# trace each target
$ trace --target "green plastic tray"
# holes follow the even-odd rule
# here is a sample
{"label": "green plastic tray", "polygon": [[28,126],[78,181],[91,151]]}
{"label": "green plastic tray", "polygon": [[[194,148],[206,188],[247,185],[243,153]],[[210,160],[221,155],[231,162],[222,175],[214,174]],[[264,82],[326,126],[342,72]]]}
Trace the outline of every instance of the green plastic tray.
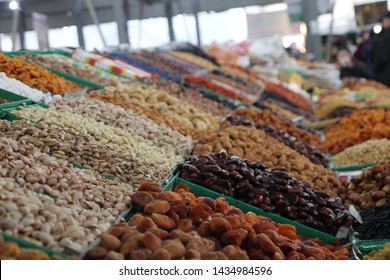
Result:
{"label": "green plastic tray", "polygon": [[0,104],[0,109],[15,107],[19,106],[23,104],[29,105],[33,103],[33,101],[32,100],[27,98],[13,93],[2,89],[0,89],[0,99],[4,99],[9,101],[8,103]]}
{"label": "green plastic tray", "polygon": [[353,235],[351,232],[349,235],[349,241],[357,246],[362,254],[365,255],[369,253],[374,250],[378,250],[383,248],[385,243],[390,243],[390,239],[386,239],[368,240],[361,240]]}
{"label": "green plastic tray", "polygon": [[219,197],[224,197],[229,204],[238,208],[245,212],[252,212],[258,215],[264,216],[269,218],[275,222],[281,224],[288,224],[292,225],[296,227],[297,233],[305,237],[312,238],[319,238],[323,243],[327,244],[333,240],[337,239],[335,236],[328,234],[295,222],[291,220],[263,210],[248,204],[224,195],[205,188],[194,184],[175,176],[163,189],[164,191],[168,191],[173,189],[179,182],[184,183],[189,186],[190,190],[197,196],[202,196],[209,197],[215,199]]}
{"label": "green plastic tray", "polygon": [[3,237],[5,241],[14,242],[18,244],[20,248],[25,248],[41,250],[50,256],[57,256],[66,259],[70,256],[69,255],[59,252],[53,250],[39,245],[33,243],[29,241],[24,240],[10,235],[3,232],[0,232],[0,233]]}
{"label": "green plastic tray", "polygon": [[334,167],[329,168],[334,171],[340,172],[353,171],[361,170],[367,168],[377,165],[377,163],[372,163],[374,164],[368,164],[356,165],[350,166]]}
{"label": "green plastic tray", "polygon": [[70,57],[71,55],[71,53],[65,51],[54,49],[50,49],[48,50],[23,50],[12,52],[2,52],[5,54],[9,56],[13,56],[22,55],[29,53],[35,55],[54,54],[58,54]]}

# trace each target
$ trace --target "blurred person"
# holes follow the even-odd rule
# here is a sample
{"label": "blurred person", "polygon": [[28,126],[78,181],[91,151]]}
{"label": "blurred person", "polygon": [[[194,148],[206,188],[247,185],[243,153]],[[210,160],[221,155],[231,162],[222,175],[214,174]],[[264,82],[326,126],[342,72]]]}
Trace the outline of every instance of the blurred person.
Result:
{"label": "blurred person", "polygon": [[372,64],[371,55],[372,42],[375,35],[374,31],[372,30],[369,32],[365,31],[362,36],[361,41],[354,55],[354,58],[365,63],[370,76],[372,76],[373,68]]}
{"label": "blurred person", "polygon": [[351,53],[347,49],[343,48],[338,51],[337,56],[337,62],[339,66],[340,72],[340,79],[343,79],[348,77],[365,78],[367,79],[371,77],[370,76],[369,72],[365,64],[362,62],[358,60],[354,60]]}
{"label": "blurred person", "polygon": [[373,64],[373,79],[386,85],[390,87],[390,12],[387,12],[382,16],[381,21],[382,27],[382,31],[378,34],[373,42],[372,47],[371,56]]}

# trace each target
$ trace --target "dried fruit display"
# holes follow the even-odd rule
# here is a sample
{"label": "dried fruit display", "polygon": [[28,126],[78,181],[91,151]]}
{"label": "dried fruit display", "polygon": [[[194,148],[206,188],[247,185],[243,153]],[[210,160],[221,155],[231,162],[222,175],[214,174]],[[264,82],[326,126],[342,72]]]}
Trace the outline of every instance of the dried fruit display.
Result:
{"label": "dried fruit display", "polygon": [[101,100],[105,102],[111,103],[119,106],[127,110],[128,109],[132,110],[135,113],[146,117],[150,119],[157,124],[161,126],[165,126],[170,128],[184,135],[188,136],[192,136],[193,131],[184,124],[178,121],[174,118],[167,115],[162,114],[157,110],[148,108],[145,106],[137,103],[128,96],[124,94],[117,94],[119,93],[104,91],[106,92],[94,92],[89,94],[87,97]]}
{"label": "dried fruit display", "polygon": [[335,166],[347,166],[363,164],[369,164],[381,162],[390,159],[390,139],[381,139],[379,140],[369,140],[359,144],[353,146],[348,148],[332,157],[332,162],[333,160]]}
{"label": "dried fruit display", "polygon": [[276,129],[273,125],[254,125],[250,120],[243,118],[239,116],[236,117],[228,116],[225,120],[229,122],[230,124],[235,125],[242,125],[252,127],[263,130],[267,135],[271,136],[277,140],[301,154],[305,156],[312,162],[316,164],[320,164],[326,167],[330,166],[329,165],[329,161],[323,153],[316,147],[305,142],[298,140],[294,137],[290,136],[289,134]]}
{"label": "dried fruit display", "polygon": [[[264,93],[261,97],[260,101],[256,102],[255,105],[260,107],[261,109],[263,104],[267,106],[271,104],[275,105],[294,114],[298,116],[301,116],[310,121],[316,121],[314,114],[306,110],[295,105],[291,105],[275,99],[269,97],[265,97]],[[289,119],[288,115],[287,118]]]}
{"label": "dried fruit display", "polygon": [[17,140],[22,140],[35,146],[42,152],[47,153],[59,159],[62,159],[81,166],[92,169],[103,174],[120,180],[127,183],[137,186],[142,182],[147,181],[161,181],[167,176],[167,172],[161,172],[161,170],[156,164],[143,162],[129,153],[123,153],[122,151],[98,142],[91,135],[82,135],[71,129],[60,128],[50,123],[42,122],[33,123],[26,121],[15,121],[11,122],[4,120],[0,120],[0,135]]}
{"label": "dried fruit display", "polygon": [[1,173],[0,186],[0,229],[6,233],[47,247],[57,251],[62,251],[67,248],[77,252],[88,247],[101,233],[107,231],[122,213],[128,209],[133,191],[129,185],[105,179],[95,172],[75,168],[65,161],[55,159],[39,151],[36,147],[21,140],[17,141],[0,136],[0,169]]}
{"label": "dried fruit display", "polygon": [[351,116],[342,118],[338,123],[326,130],[325,135],[326,139],[325,146],[331,154],[336,154],[344,150],[349,147],[359,144],[368,140],[385,138],[390,139],[390,110],[378,109],[364,109],[362,110],[354,111]]}
{"label": "dried fruit display", "polygon": [[228,204],[224,198],[220,197],[215,200],[205,197],[196,197],[185,184],[178,184],[173,191],[162,192],[157,184],[146,183],[141,185],[135,194],[133,201],[138,213],[133,216],[128,223],[115,224],[108,233],[103,234],[99,246],[90,250],[87,254],[86,259],[119,259],[142,260],[150,259],[167,260],[178,260],[183,259],[194,260],[198,259],[207,260],[235,260],[262,259],[266,260],[333,259],[349,259],[349,245],[342,246],[338,244],[323,246],[316,240],[303,240],[296,232],[295,227],[284,224],[276,224],[269,219],[250,213],[244,213],[240,210]]}
{"label": "dried fruit display", "polygon": [[355,229],[357,237],[362,240],[386,239],[390,238],[390,201],[389,198],[384,205],[375,207],[376,208],[362,210],[360,212],[363,222],[364,223],[360,225],[356,225]]}
{"label": "dried fruit display", "polygon": [[126,80],[118,77],[114,75],[110,74],[88,64],[79,62],[71,58],[61,55],[56,54],[34,55],[28,53],[24,55],[17,56],[21,59],[28,61],[47,67],[66,73],[73,76],[78,77],[91,82],[102,85],[107,86],[114,86],[120,82],[125,82]]}
{"label": "dried fruit display", "polygon": [[91,135],[95,140],[112,148],[121,150],[124,153],[129,153],[134,155],[144,162],[151,162],[159,166],[162,173],[167,172],[183,159],[173,151],[166,150],[153,145],[149,142],[140,137],[136,137],[121,129],[112,126],[106,125],[91,118],[84,117],[80,115],[74,114],[66,110],[56,110],[52,108],[47,109],[36,106],[32,106],[30,107],[22,107],[17,110],[11,112],[16,115],[16,116],[36,121],[41,120],[52,123],[57,126],[63,128],[71,128],[82,135]]}
{"label": "dried fruit display", "polygon": [[249,98],[233,88],[229,88],[213,80],[204,77],[194,76],[185,76],[185,81],[189,83],[194,85],[198,85],[209,89],[214,91],[217,93],[229,98],[243,102],[243,103],[252,104],[255,100]]}
{"label": "dried fruit display", "polygon": [[[316,117],[321,120],[333,117],[340,117],[344,116],[342,115],[335,116],[335,110],[343,108],[345,112],[349,113],[350,112],[357,109],[361,109],[363,108],[363,104],[347,99],[343,97],[334,97],[323,101],[319,103],[316,107]],[[347,107],[350,110],[346,110]]]}
{"label": "dried fruit display", "polygon": [[57,75],[50,72],[44,68],[33,63],[31,64],[17,58],[11,58],[0,52],[0,71],[5,73],[9,78],[14,78],[22,82],[27,85],[38,89],[45,92],[49,92],[54,94],[58,94],[75,91],[80,89],[81,87],[67,80],[62,77]]}
{"label": "dried fruit display", "polygon": [[372,80],[354,79],[348,79],[344,81],[343,87],[349,88],[351,90],[358,91],[363,88],[369,87],[382,90],[388,90],[389,88],[385,85],[376,81]]}
{"label": "dried fruit display", "polygon": [[50,105],[58,109],[64,109],[73,113],[92,118],[107,125],[118,127],[130,133],[135,137],[142,137],[145,141],[149,141],[157,146],[168,150],[172,150],[180,154],[184,157],[188,156],[189,152],[192,147],[192,139],[164,126],[159,126],[149,119],[143,116],[136,114],[131,110],[125,110],[118,106],[95,99],[87,98],[83,96],[80,96],[76,98],[59,100],[51,103]]}
{"label": "dried fruit display", "polygon": [[225,115],[228,111],[222,104],[205,97],[199,92],[182,86],[177,83],[168,80],[156,79],[151,79],[147,81],[156,86],[159,90],[163,90],[185,102],[190,104],[199,109],[209,113],[215,116],[221,116]]}
{"label": "dried fruit display", "polygon": [[216,66],[216,65],[206,59],[200,57],[196,55],[186,52],[176,51],[169,52],[169,53],[187,62],[195,64],[200,66],[206,69],[211,70],[217,67]]}
{"label": "dried fruit display", "polygon": [[292,123],[277,116],[268,110],[258,110],[250,108],[240,108],[231,113],[233,117],[239,116],[248,119],[254,123],[254,124],[263,126],[266,125],[272,125],[279,130],[285,132],[299,140],[306,142],[312,145],[319,146],[322,144],[321,139],[316,135],[301,129],[296,126]]}
{"label": "dried fruit display", "polygon": [[[286,86],[280,83],[270,82],[272,81],[265,81],[266,87],[265,91],[271,93],[273,93],[280,97],[280,98],[276,100],[286,101],[288,104],[298,106],[305,110],[309,112],[313,112],[313,109],[311,105],[310,99],[305,97],[302,95],[290,89]],[[265,97],[268,94],[264,93]],[[268,96],[271,97],[271,95]]]}
{"label": "dried fruit display", "polygon": [[[217,72],[219,74],[210,74],[210,73],[204,76],[218,83],[219,84],[223,84],[227,86],[228,88],[230,87],[235,89],[239,91],[243,96],[247,96],[249,98],[259,98],[261,93],[260,88],[257,88],[253,86],[252,87],[248,84],[246,82],[236,81],[238,80],[231,78],[233,77],[227,77],[227,74],[223,75],[223,73]],[[215,70],[213,73],[216,72]]]}
{"label": "dried fruit display", "polygon": [[242,160],[234,156],[233,157],[227,156],[226,151],[221,153],[208,155],[192,156],[181,167],[181,178],[210,189],[245,202],[267,211],[279,214],[292,220],[330,234],[336,234],[340,226],[345,225],[348,221],[348,212],[344,207],[340,199],[333,198],[327,194],[313,190],[308,183],[300,182],[294,178],[284,169],[278,168],[266,170],[264,165],[258,162],[250,163],[246,160]]}
{"label": "dried fruit display", "polygon": [[255,85],[263,87],[263,83],[262,82],[258,77],[257,73],[246,68],[240,67],[242,66],[235,65],[229,64],[231,65],[222,65],[219,69],[223,71],[224,72],[240,77],[242,79]]}
{"label": "dried fruit display", "polygon": [[364,259],[367,260],[390,260],[390,243],[385,243],[382,249],[371,251],[369,254],[364,256]]}
{"label": "dried fruit display", "polygon": [[340,197],[345,201],[345,205],[348,206],[352,204],[358,209],[365,209],[372,208],[376,206],[380,206],[385,204],[390,197],[390,159],[378,165],[364,170],[363,170],[361,175],[356,178],[352,178],[349,185],[347,189],[340,193]]}
{"label": "dried fruit display", "polygon": [[300,116],[292,112],[274,103],[268,102],[263,102],[265,106],[266,106],[276,115],[289,120],[292,120]]}
{"label": "dried fruit display", "polygon": [[322,166],[311,163],[309,159],[295,151],[273,138],[267,135],[263,131],[256,129],[243,126],[223,127],[217,131],[209,131],[197,139],[200,141],[194,148],[193,154],[198,155],[213,153],[217,153],[225,149],[229,155],[235,155],[250,162],[254,162],[259,161],[264,163],[267,168],[272,168],[279,167],[286,168],[297,180],[308,182],[314,189],[325,192],[335,197],[335,191],[340,184],[335,174]]}

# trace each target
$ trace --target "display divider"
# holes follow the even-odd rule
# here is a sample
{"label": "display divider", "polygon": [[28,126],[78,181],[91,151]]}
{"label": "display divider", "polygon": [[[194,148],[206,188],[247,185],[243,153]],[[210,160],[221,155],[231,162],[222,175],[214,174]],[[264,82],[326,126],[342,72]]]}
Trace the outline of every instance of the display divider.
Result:
{"label": "display divider", "polygon": [[0,104],[0,109],[10,108],[12,107],[16,107],[23,104],[30,105],[34,102],[30,99],[26,97],[19,95],[16,94],[6,90],[0,89],[0,99],[4,99],[9,101],[11,101],[6,103]]}
{"label": "display divider", "polygon": [[169,191],[173,189],[178,183],[182,183],[186,184],[195,195],[209,197],[215,199],[219,197],[224,197],[229,204],[236,207],[240,209],[244,212],[252,212],[259,215],[269,218],[277,223],[284,224],[289,224],[295,226],[297,233],[305,237],[312,238],[319,238],[323,243],[328,244],[333,240],[337,240],[337,237],[320,231],[298,223],[291,220],[283,217],[263,210],[220,193],[218,193],[208,189],[192,183],[180,178],[176,175],[163,189],[165,191]]}
{"label": "display divider", "polygon": [[364,255],[368,254],[369,253],[374,250],[379,250],[383,248],[385,244],[386,243],[390,243],[390,239],[382,239],[366,240],[362,240],[358,238],[351,232],[349,235],[349,241],[353,244],[357,246],[360,252]]}

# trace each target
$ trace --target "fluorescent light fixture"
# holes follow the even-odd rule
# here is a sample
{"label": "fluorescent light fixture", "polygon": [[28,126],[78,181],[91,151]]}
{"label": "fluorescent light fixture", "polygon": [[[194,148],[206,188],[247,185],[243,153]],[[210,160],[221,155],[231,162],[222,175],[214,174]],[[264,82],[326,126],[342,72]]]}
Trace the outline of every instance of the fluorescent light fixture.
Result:
{"label": "fluorescent light fixture", "polygon": [[11,10],[15,10],[19,8],[19,5],[17,1],[12,1],[9,3],[9,7]]}

